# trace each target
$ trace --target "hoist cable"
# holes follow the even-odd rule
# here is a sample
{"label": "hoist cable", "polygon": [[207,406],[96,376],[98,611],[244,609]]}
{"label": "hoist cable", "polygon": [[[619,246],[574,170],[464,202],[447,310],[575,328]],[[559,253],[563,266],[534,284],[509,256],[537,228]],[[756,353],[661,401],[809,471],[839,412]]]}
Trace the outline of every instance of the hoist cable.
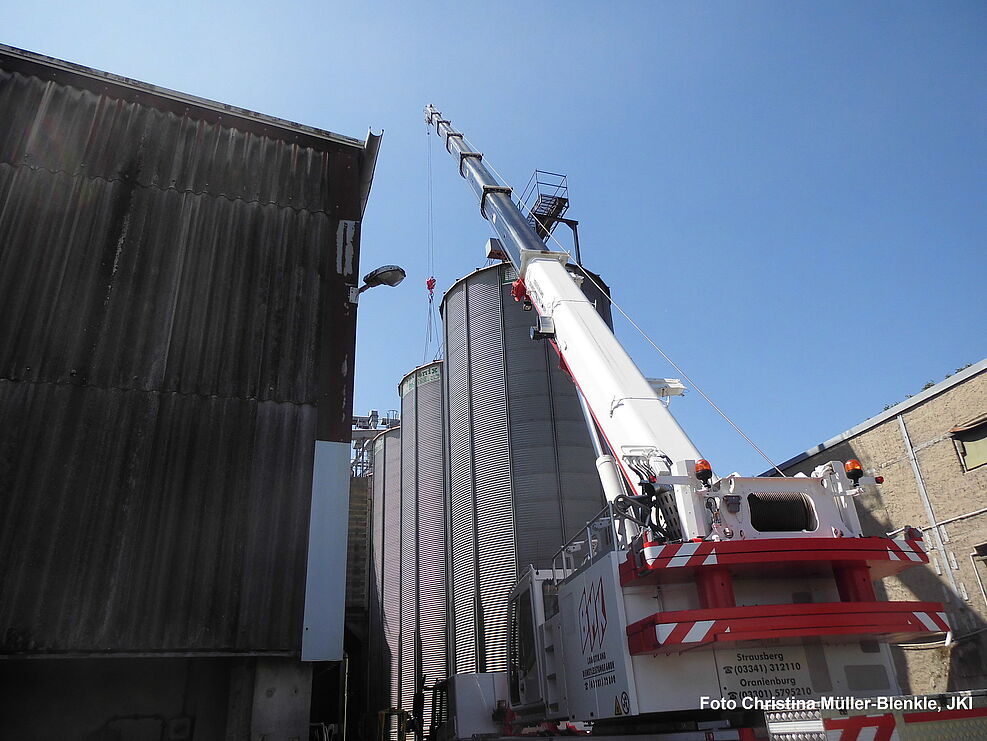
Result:
{"label": "hoist cable", "polygon": [[427,252],[426,257],[426,270],[431,277],[434,267],[434,221],[433,188],[432,143],[431,128],[426,126],[427,133],[426,142],[427,177],[427,221],[426,248]]}
{"label": "hoist cable", "polygon": [[437,338],[434,303],[434,222],[433,189],[432,145],[431,127],[426,124],[426,160],[427,164],[426,173],[426,246],[426,272],[428,276],[426,280],[426,287],[428,291],[428,303],[425,336],[422,359],[422,366],[427,362],[430,347]]}
{"label": "hoist cable", "polygon": [[[723,411],[714,402],[688,374],[665,353],[657,344],[607,292],[589,271],[584,271],[588,279],[602,294],[607,297],[610,303],[651,346],[663,357],[721,417],[777,472],[784,477],[784,473],[772,459],[758,447],[748,435]],[[482,163],[493,172],[503,185],[507,185],[507,181],[490,162],[485,155]],[[555,237],[553,233],[549,232],[548,236],[570,260],[574,259],[569,250]],[[518,199],[516,204],[527,212],[528,216],[533,216],[532,210]],[[464,135],[463,140],[473,151],[477,151],[473,144]]]}

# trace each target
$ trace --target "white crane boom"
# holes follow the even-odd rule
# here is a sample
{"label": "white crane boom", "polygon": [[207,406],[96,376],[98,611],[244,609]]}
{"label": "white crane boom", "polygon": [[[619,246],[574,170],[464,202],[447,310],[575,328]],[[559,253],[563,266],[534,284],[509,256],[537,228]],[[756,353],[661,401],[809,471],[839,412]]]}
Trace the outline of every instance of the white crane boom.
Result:
{"label": "white crane boom", "polygon": [[[483,164],[481,154],[470,149],[463,138],[433,106],[426,107],[426,120],[444,138],[447,150],[460,158],[460,172],[481,199],[481,214],[491,222],[519,276],[514,297],[529,300],[550,330],[540,336],[552,341],[563,360],[632,491],[643,475],[672,474],[673,464],[678,463],[682,474],[687,473],[688,461],[699,459],[700,453],[566,269],[568,253],[548,251],[512,202],[510,189],[498,183]],[[612,485],[612,478],[603,478],[608,500],[623,492]]]}
{"label": "white crane boom", "polygon": [[[511,593],[506,704],[518,724],[575,720],[594,722],[594,734],[649,734],[673,715],[679,721],[727,723],[734,734],[751,720],[735,710],[770,710],[783,700],[818,699],[824,693],[872,697],[897,691],[888,643],[946,634],[950,629],[942,603],[878,600],[872,582],[928,560],[919,530],[907,527],[903,539],[864,535],[853,502],[863,486],[882,481],[865,475],[860,461],[830,462],[808,476],[759,478],[730,475],[719,480],[580,288],[567,266],[568,253],[548,250],[513,201],[510,188],[497,182],[476,153],[432,105],[424,111],[479,199],[481,213],[492,225],[517,273],[512,295],[539,314],[531,337],[551,340],[576,385],[598,454],[597,465],[608,503],[603,512],[561,548],[551,569],[523,573]],[[793,724],[781,717],[779,728],[818,740],[823,723],[818,716]],[[703,708],[701,697],[723,702]]]}

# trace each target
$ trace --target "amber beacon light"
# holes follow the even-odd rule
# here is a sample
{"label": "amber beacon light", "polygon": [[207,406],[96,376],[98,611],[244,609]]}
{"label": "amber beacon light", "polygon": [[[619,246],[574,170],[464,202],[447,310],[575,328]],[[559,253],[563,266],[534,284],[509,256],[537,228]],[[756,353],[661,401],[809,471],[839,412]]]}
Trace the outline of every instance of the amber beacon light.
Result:
{"label": "amber beacon light", "polygon": [[700,459],[696,461],[696,478],[707,486],[713,475],[710,463],[705,459]]}
{"label": "amber beacon light", "polygon": [[845,463],[845,471],[847,475],[856,486],[863,475],[863,470],[859,460],[851,459]]}

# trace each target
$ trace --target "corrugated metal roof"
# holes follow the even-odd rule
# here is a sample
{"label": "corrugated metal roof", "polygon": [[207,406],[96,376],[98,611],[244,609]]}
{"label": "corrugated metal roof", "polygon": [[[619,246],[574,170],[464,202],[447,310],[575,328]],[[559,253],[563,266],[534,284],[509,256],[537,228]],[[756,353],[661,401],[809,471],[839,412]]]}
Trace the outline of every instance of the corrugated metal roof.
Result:
{"label": "corrugated metal roof", "polygon": [[349,440],[353,313],[346,291],[358,273],[358,221],[368,155],[360,144],[272,119],[227,115],[135,82],[38,62],[0,51],[0,443],[0,653],[185,652],[295,653],[300,650],[314,439]]}
{"label": "corrugated metal roof", "polygon": [[310,210],[322,210],[329,201],[328,151],[164,111],[85,90],[64,87],[37,78],[6,72],[0,79],[0,110],[4,111],[5,124],[0,130],[0,161],[71,175],[198,194],[204,193],[252,202],[275,203]]}
{"label": "corrugated metal roof", "polygon": [[191,115],[198,120],[223,122],[228,126],[243,130],[259,131],[282,137],[287,136],[296,141],[321,140],[315,143],[316,148],[323,148],[330,142],[346,146],[362,148],[371,144],[372,137],[365,143],[357,139],[284,119],[196,96],[10,46],[0,43],[0,57],[4,58],[4,68],[44,79],[75,89],[102,92],[118,99],[149,103],[156,109]]}

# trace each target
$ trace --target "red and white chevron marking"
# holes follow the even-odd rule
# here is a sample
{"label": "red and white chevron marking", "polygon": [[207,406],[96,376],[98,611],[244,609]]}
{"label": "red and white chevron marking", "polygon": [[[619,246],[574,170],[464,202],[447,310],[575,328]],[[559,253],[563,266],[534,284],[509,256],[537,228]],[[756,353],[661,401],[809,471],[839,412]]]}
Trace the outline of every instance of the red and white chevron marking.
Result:
{"label": "red and white chevron marking", "polygon": [[[734,632],[746,633],[752,631],[787,630],[800,627],[809,627],[807,634],[811,633],[812,618],[808,620],[800,616],[766,618],[748,617],[657,623],[654,628],[657,642],[662,647],[673,645],[706,643],[717,640],[717,636]],[[899,613],[898,622],[890,622],[881,629],[891,632],[907,630],[911,631],[948,632],[950,628],[945,612],[929,612],[915,611],[909,614],[913,617],[905,617]]]}
{"label": "red and white chevron marking", "polygon": [[857,715],[846,718],[830,718],[824,719],[824,725],[827,741],[898,741],[895,717],[891,714],[879,715]]}
{"label": "red and white chevron marking", "polygon": [[947,617],[945,612],[912,612],[916,619],[930,632],[948,632],[950,629]]}
{"label": "red and white chevron marking", "polygon": [[[712,541],[705,541],[701,542],[689,542],[677,544],[649,545],[643,548],[645,563],[650,567],[656,567],[663,568],[708,565],[713,565],[717,563],[717,557],[715,552],[716,542]],[[663,559],[668,559],[666,563]]]}
{"label": "red and white chevron marking", "polygon": [[[827,741],[899,741],[902,735],[905,739],[971,739],[984,738],[987,727],[987,708],[972,708],[964,710],[942,710],[903,714],[897,718],[892,714],[852,715],[848,717],[825,717],[823,722]],[[925,724],[929,724],[929,728],[921,728]]]}
{"label": "red and white chevron marking", "polygon": [[[726,559],[730,564],[739,560],[748,561],[759,556],[767,560],[791,559],[793,552],[793,543],[786,543],[781,547],[770,545],[764,540],[722,542],[709,541],[668,544],[647,544],[641,550],[646,568],[655,569],[705,566],[715,565]],[[922,563],[929,562],[922,539],[879,539],[862,540],[854,539],[803,539],[805,548],[826,552],[834,548],[859,553],[862,560],[883,560]]]}
{"label": "red and white chevron marking", "polygon": [[730,632],[730,626],[726,620],[705,620],[701,621],[672,623],[660,623],[655,626],[657,640],[661,646],[690,643],[704,643],[715,639],[716,635]]}
{"label": "red and white chevron marking", "polygon": [[889,540],[888,551],[888,560],[897,561],[928,562],[923,541],[919,539],[894,539]]}

